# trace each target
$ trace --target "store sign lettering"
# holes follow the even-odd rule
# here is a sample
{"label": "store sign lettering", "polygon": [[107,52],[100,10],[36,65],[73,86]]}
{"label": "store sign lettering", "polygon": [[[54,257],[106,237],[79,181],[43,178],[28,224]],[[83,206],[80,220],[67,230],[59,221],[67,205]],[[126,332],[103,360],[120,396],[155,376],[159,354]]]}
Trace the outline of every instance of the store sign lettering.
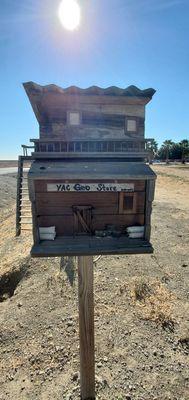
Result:
{"label": "store sign lettering", "polygon": [[64,183],[60,182],[62,183],[55,183],[47,184],[47,192],[133,192],[134,190],[134,183],[120,183],[116,184],[112,183]]}

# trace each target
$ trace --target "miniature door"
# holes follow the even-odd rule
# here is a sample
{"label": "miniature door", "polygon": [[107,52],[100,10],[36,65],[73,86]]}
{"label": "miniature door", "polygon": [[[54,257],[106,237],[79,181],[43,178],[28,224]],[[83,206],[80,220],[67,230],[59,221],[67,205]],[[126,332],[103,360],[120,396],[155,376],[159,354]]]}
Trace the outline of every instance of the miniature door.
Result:
{"label": "miniature door", "polygon": [[92,206],[86,206],[79,205],[77,206],[72,206],[73,213],[74,219],[74,235],[81,235],[88,234],[92,234]]}

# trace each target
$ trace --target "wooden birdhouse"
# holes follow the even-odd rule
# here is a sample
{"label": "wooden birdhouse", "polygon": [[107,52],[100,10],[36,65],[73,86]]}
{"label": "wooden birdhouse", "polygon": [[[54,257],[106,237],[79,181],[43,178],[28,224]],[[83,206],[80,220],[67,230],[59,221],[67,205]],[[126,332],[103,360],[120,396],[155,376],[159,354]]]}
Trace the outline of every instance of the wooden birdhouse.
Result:
{"label": "wooden birdhouse", "polygon": [[105,89],[94,87],[83,89],[72,87],[62,89],[54,85],[42,86],[30,82],[23,84],[28,96],[39,124],[39,139],[31,139],[35,147],[32,164],[28,176],[30,199],[32,203],[33,236],[34,242],[31,253],[34,256],[91,255],[98,254],[130,254],[149,253],[153,251],[150,241],[151,215],[156,175],[146,163],[147,151],[144,135],[145,107],[155,93],[153,89],[141,90],[133,86],[123,89],[112,87]]}

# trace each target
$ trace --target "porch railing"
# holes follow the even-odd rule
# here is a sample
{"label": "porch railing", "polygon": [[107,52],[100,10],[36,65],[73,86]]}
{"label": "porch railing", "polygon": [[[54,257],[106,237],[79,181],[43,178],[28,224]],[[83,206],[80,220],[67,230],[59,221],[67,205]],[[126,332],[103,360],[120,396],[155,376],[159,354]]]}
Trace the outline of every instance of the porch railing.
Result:
{"label": "porch railing", "polygon": [[67,141],[68,142],[62,141],[55,141],[57,140],[51,141],[41,140],[39,141],[34,141],[35,147],[35,152],[40,153],[53,152],[60,153],[58,152],[65,153],[116,153],[121,152],[125,153],[130,152],[143,152],[148,149],[146,149],[145,140],[139,141],[125,141],[121,140],[109,141]]}

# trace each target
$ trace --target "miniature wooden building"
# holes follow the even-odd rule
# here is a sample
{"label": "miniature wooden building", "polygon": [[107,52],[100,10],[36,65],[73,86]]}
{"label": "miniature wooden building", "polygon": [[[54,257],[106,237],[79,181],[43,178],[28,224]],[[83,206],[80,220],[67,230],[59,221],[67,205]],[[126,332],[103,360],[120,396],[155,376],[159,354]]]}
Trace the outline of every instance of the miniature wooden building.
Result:
{"label": "miniature wooden building", "polygon": [[148,253],[153,251],[150,241],[150,218],[156,177],[154,173],[145,162],[147,156],[144,134],[145,106],[151,99],[156,90],[151,89],[141,90],[133,86],[123,89],[112,87],[105,89],[94,87],[83,89],[73,87],[62,89],[54,85],[42,86],[29,82],[24,85],[40,127],[39,139],[31,139],[35,147],[33,155],[34,160],[28,175],[30,199],[32,203],[33,231],[34,241],[32,256],[58,256],[67,255]]}

